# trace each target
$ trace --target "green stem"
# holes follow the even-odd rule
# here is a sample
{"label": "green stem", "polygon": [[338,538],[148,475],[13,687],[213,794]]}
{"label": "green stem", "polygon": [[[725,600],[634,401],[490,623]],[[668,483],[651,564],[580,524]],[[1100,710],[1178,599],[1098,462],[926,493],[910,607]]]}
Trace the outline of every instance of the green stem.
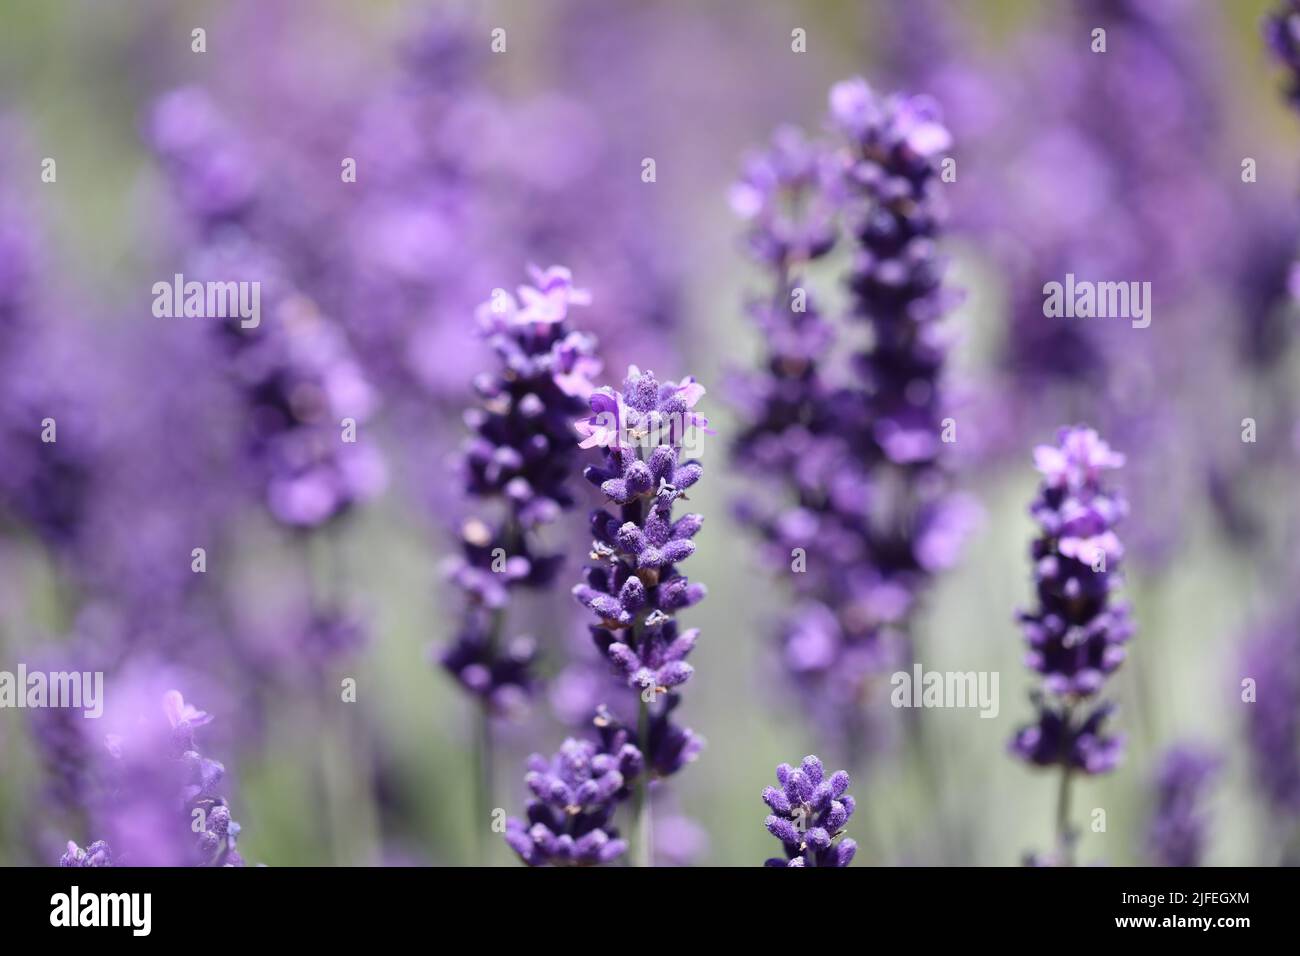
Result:
{"label": "green stem", "polygon": [[480,705],[477,709],[476,722],[476,734],[473,815],[472,826],[476,835],[477,862],[482,866],[490,865],[492,850],[491,829],[485,823],[490,816],[494,792],[494,753],[491,717],[487,705]]}
{"label": "green stem", "polygon": [[[1070,787],[1073,775],[1073,768],[1070,762],[1070,753],[1062,755],[1062,773],[1058,791],[1056,811],[1056,833],[1058,852],[1061,864],[1065,866],[1074,866],[1074,835],[1070,826]],[[1064,740],[1068,742],[1073,735],[1072,718],[1072,709],[1067,705],[1064,712]]]}
{"label": "green stem", "polygon": [[650,766],[649,751],[650,719],[649,704],[639,695],[638,728],[638,743],[642,751],[643,769],[638,778],[633,797],[633,842],[632,853],[634,865],[645,867],[653,866],[652,814],[649,797],[649,785]]}

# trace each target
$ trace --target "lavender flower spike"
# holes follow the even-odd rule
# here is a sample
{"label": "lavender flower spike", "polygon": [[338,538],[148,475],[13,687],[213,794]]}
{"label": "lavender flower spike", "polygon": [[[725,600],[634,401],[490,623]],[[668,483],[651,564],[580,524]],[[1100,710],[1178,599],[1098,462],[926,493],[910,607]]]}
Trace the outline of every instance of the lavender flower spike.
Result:
{"label": "lavender flower spike", "polygon": [[785,858],[770,858],[764,864],[770,867],[847,867],[855,855],[856,843],[851,839],[836,841],[855,808],[854,798],[846,793],[850,783],[849,775],[843,769],[825,778],[823,765],[818,757],[810,755],[804,758],[799,769],[782,762],[775,771],[781,788],[766,787],[761,797],[773,812],[765,820],[766,829],[783,842]]}
{"label": "lavender flower spike", "polygon": [[[742,423],[731,450],[740,472],[761,477],[736,502],[738,517],[763,541],[766,562],[783,570],[795,549],[816,550],[824,559],[793,583],[795,610],[777,624],[783,661],[823,734],[834,733],[855,762],[863,758],[873,734],[862,704],[871,697],[870,680],[906,652],[911,621],[933,576],[954,564],[978,508],[954,489],[943,439],[951,399],[946,380],[948,338],[941,321],[960,296],[946,284],[938,244],[944,219],[940,157],[951,141],[934,102],[923,96],[881,96],[859,78],[836,84],[829,97],[831,139],[811,141],[792,128],[778,129],[767,151],[751,156],[731,194],[733,208],[747,223],[745,246],[770,283],[767,294],[746,306],[767,345],[762,365],[737,379],[734,392]],[[836,328],[824,318],[809,267],[838,245],[846,248],[851,316],[871,327],[865,349],[836,343]]]}
{"label": "lavender flower spike", "polygon": [[584,866],[613,862],[628,848],[611,824],[617,806],[630,795],[629,784],[643,769],[642,755],[621,726],[597,718],[598,740],[566,739],[558,753],[548,759],[537,753],[529,758],[525,783],[533,795],[527,804],[526,820],[511,818],[506,823],[505,840],[527,865]]}
{"label": "lavender flower spike", "polygon": [[1031,547],[1038,607],[1018,615],[1028,644],[1026,666],[1042,676],[1042,690],[1031,696],[1039,713],[1036,722],[1017,731],[1011,743],[1012,752],[1033,765],[1062,768],[1057,811],[1058,855],[1063,862],[1072,862],[1073,833],[1068,823],[1070,779],[1075,772],[1091,775],[1112,771],[1122,758],[1122,738],[1104,733],[1103,725],[1115,707],[1109,702],[1093,703],[1106,678],[1121,665],[1133,629],[1128,606],[1111,602],[1123,549],[1113,529],[1128,511],[1124,500],[1104,486],[1103,472],[1123,466],[1125,457],[1111,450],[1095,431],[1081,426],[1061,429],[1057,446],[1038,446],[1033,457],[1044,480],[1030,510],[1041,530]]}
{"label": "lavender flower spike", "polygon": [[108,844],[103,841],[97,841],[82,849],[74,841],[68,841],[67,850],[59,861],[59,866],[76,868],[87,867],[109,867],[113,866],[111,850]]}
{"label": "lavender flower spike", "polygon": [[694,537],[703,524],[702,515],[690,513],[674,518],[673,507],[702,476],[700,462],[681,459],[685,445],[700,430],[709,432],[707,420],[694,410],[706,389],[692,378],[661,383],[652,374],[631,366],[621,393],[610,388],[597,389],[590,397],[591,417],[575,423],[584,447],[603,447],[604,463],[586,468],[584,477],[603,492],[614,511],[601,508],[590,515],[594,540],[585,579],[572,590],[577,600],[593,612],[597,621],[590,629],[597,646],[629,688],[638,689],[637,743],[647,765],[633,792],[637,861],[651,866],[654,847],[648,794],[652,778],[670,776],[697,755],[703,743],[688,729],[677,728],[669,717],[681,701],[675,689],[688,681],[694,670],[685,660],[698,639],[698,629],[679,630],[676,613],[701,601],[706,588],[682,575],[676,567],[695,552]]}
{"label": "lavender flower spike", "polygon": [[1148,836],[1149,851],[1153,862],[1158,865],[1174,867],[1200,866],[1205,849],[1207,824],[1202,805],[1205,792],[1212,783],[1222,763],[1219,758],[1196,747],[1181,744],[1167,751],[1161,763],[1156,779],[1156,802]]}
{"label": "lavender flower spike", "polygon": [[[464,417],[473,432],[460,461],[465,491],[478,500],[497,499],[504,513],[469,517],[461,528],[462,557],[452,565],[451,578],[468,599],[454,643],[441,654],[441,663],[463,687],[497,715],[521,710],[533,687],[534,641],[525,635],[502,641],[503,615],[513,589],[547,587],[562,565],[562,555],[541,553],[534,534],[575,503],[569,487],[579,443],[570,421],[581,412],[593,389],[590,377],[600,371],[593,337],[570,327],[568,308],[589,303],[588,293],[575,287],[567,268],[531,269],[536,286],[520,285],[517,297],[500,289],[477,311],[478,324],[499,358],[500,368],[474,379],[479,401]],[[504,553],[504,569],[495,560]]]}
{"label": "lavender flower spike", "polygon": [[703,525],[702,515],[689,513],[673,519],[672,508],[701,477],[701,464],[680,458],[687,432],[696,427],[707,429],[707,420],[692,410],[706,390],[692,379],[664,383],[632,366],[621,393],[608,388],[598,389],[591,397],[592,416],[576,424],[585,444],[605,447],[605,464],[587,468],[584,476],[604,493],[616,513],[601,509],[590,516],[594,540],[585,582],[573,588],[574,596],[594,613],[599,623],[592,626],[594,641],[630,686],[660,694],[687,682],[694,670],[684,661],[698,638],[698,629],[679,630],[675,613],[703,599],[705,586],[688,581],[675,567],[695,552],[693,539]]}

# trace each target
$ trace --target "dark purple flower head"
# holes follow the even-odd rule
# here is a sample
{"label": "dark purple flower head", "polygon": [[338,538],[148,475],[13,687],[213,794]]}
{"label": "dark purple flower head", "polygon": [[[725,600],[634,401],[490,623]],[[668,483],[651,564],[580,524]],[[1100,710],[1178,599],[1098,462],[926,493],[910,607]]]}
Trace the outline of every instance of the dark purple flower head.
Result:
{"label": "dark purple flower head", "polygon": [[[665,778],[675,774],[689,763],[693,762],[704,749],[705,740],[690,728],[680,726],[670,718],[681,702],[680,695],[670,691],[658,694],[662,704],[649,713],[645,742],[645,754],[651,778]],[[594,722],[608,738],[632,740],[642,745],[635,735],[635,728],[615,715],[607,705],[600,705],[596,711]]]}
{"label": "dark purple flower head", "polygon": [[1097,705],[1081,723],[1073,724],[1064,710],[1036,697],[1035,702],[1038,708],[1038,722],[1019,729],[1011,742],[1011,751],[1027,762],[1041,767],[1064,766],[1091,775],[1110,772],[1117,766],[1123,754],[1123,735],[1107,735],[1102,728],[1105,722],[1116,708],[1108,702]]}
{"label": "dark purple flower head", "polygon": [[935,244],[945,213],[939,189],[937,155],[951,143],[935,103],[927,97],[879,97],[860,78],[838,84],[831,92],[832,120],[849,139],[844,217],[857,246],[848,283],[854,298],[854,313],[870,325],[873,335],[872,347],[857,358],[858,370],[865,380],[869,438],[888,461],[902,465],[933,463],[939,454],[943,398],[940,380],[949,344],[937,323],[957,300],[942,284],[944,265]]}
{"label": "dark purple flower head", "polygon": [[526,821],[511,817],[506,824],[505,839],[527,865],[593,865],[612,862],[626,851],[627,846],[611,823],[618,804],[629,796],[629,784],[643,769],[642,755],[621,726],[597,720],[597,740],[567,738],[557,754],[548,759],[537,753],[529,758],[525,783],[532,795],[526,806]]}
{"label": "dark purple flower head", "polygon": [[776,774],[780,787],[766,787],[761,796],[772,812],[765,820],[765,827],[782,842],[786,858],[770,858],[764,865],[773,867],[844,867],[849,865],[856,851],[856,842],[848,838],[837,841],[855,809],[855,799],[846,793],[850,783],[849,775],[843,769],[826,778],[820,758],[809,755],[798,768],[783,763],[777,767]]}
{"label": "dark purple flower head", "polygon": [[1044,480],[1040,492],[1030,509],[1041,530],[1031,549],[1039,606],[1019,615],[1029,648],[1025,664],[1044,676],[1044,688],[1053,694],[1095,695],[1108,675],[1121,665],[1133,629],[1127,606],[1110,601],[1123,551],[1114,528],[1128,510],[1123,499],[1106,488],[1103,472],[1123,466],[1124,457],[1112,451],[1091,428],[1063,428],[1057,446],[1039,446],[1035,451],[1035,463]]}
{"label": "dark purple flower head", "polygon": [[1105,472],[1122,467],[1125,459],[1088,427],[1061,428],[1056,446],[1038,446],[1033,461],[1044,479],[1030,510],[1040,529],[1031,547],[1038,605],[1018,615],[1028,647],[1026,666],[1042,675],[1042,691],[1033,697],[1038,714],[1036,722],[1018,730],[1010,744],[1012,752],[1032,765],[1061,767],[1091,775],[1110,772],[1122,759],[1123,737],[1104,733],[1103,724],[1114,709],[1111,703],[1088,703],[1125,658],[1125,646],[1134,630],[1127,606],[1110,602],[1118,581],[1116,571],[1124,550],[1113,528],[1127,514],[1124,500],[1106,486]]}
{"label": "dark purple flower head", "polygon": [[703,473],[699,462],[681,459],[682,443],[693,428],[706,426],[706,421],[692,410],[705,390],[692,379],[663,383],[633,366],[621,392],[601,388],[591,395],[592,418],[577,423],[587,443],[605,447],[605,462],[586,469],[585,476],[605,494],[616,511],[596,510],[590,518],[594,542],[585,582],[574,587],[574,596],[594,613],[599,623],[591,628],[597,645],[632,687],[662,692],[685,682],[693,671],[684,659],[695,645],[698,630],[679,631],[675,613],[698,602],[705,596],[704,586],[690,582],[676,567],[695,552],[694,537],[702,526],[702,516],[692,513],[674,517],[673,506]]}
{"label": "dark purple flower head", "polygon": [[523,716],[536,685],[536,679],[533,671],[537,658],[537,642],[531,637],[519,634],[499,646],[491,638],[492,624],[490,612],[472,608],[463,615],[460,629],[452,643],[442,650],[439,661],[446,670],[454,675],[464,689],[482,700],[493,714],[516,717]]}
{"label": "dark purple flower head", "polygon": [[570,270],[556,265],[546,270],[530,269],[535,285],[521,285],[515,295],[499,288],[477,311],[478,324],[499,359],[499,368],[474,379],[479,403],[464,414],[472,433],[459,461],[466,494],[496,508],[495,514],[479,513],[462,522],[460,538],[462,556],[450,563],[449,577],[467,600],[456,639],[440,656],[441,664],[495,713],[519,713],[533,690],[534,641],[523,637],[503,642],[506,609],[516,588],[539,589],[553,583],[564,556],[543,551],[537,532],[575,504],[570,484],[580,446],[571,424],[592,394],[591,376],[601,371],[593,337],[570,326],[569,308],[590,303],[588,293],[575,287]]}
{"label": "dark purple flower head", "polygon": [[569,270],[556,266],[542,272],[534,269],[533,276],[539,287],[520,286],[518,298],[501,289],[478,312],[480,326],[500,359],[500,370],[478,376],[474,384],[480,403],[465,414],[473,435],[463,451],[465,490],[474,497],[503,497],[521,527],[528,529],[553,521],[574,502],[567,488],[577,443],[570,424],[592,392],[591,377],[601,371],[593,337],[569,327],[569,306],[587,304],[589,296],[573,287]]}
{"label": "dark purple flower head", "polygon": [[1155,804],[1148,834],[1149,849],[1153,862],[1164,866],[1187,867],[1200,865],[1205,849],[1207,824],[1203,805],[1205,794],[1223,764],[1219,758],[1194,746],[1182,745],[1170,748],[1163,757],[1155,781]]}

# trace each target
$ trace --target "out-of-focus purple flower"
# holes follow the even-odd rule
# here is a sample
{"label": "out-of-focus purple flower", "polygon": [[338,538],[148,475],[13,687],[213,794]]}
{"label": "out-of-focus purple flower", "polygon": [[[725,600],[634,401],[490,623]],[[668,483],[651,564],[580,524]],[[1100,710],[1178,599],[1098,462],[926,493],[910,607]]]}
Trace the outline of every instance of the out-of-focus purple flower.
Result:
{"label": "out-of-focus purple flower", "polygon": [[[203,756],[198,750],[194,731],[211,723],[213,716],[186,702],[179,691],[169,690],[149,706],[142,698],[140,708],[134,707],[135,692],[128,693],[129,702],[114,705],[113,726],[124,733],[108,733],[104,744],[109,758],[106,774],[108,788],[103,800],[95,804],[99,827],[110,835],[107,844],[115,848],[113,858],[117,864],[144,866],[243,866],[237,847],[240,825],[232,819],[230,806],[220,792],[226,769],[220,762]],[[107,860],[107,847],[103,843],[89,846],[87,854],[101,846]],[[70,845],[69,854],[74,861],[79,858]]]}
{"label": "out-of-focus purple flower", "polygon": [[764,865],[771,867],[847,867],[853,858],[858,845],[851,839],[838,840],[855,808],[854,798],[846,792],[850,784],[849,774],[841,769],[827,778],[820,758],[810,755],[797,768],[784,763],[777,767],[776,774],[780,787],[766,787],[761,796],[772,812],[765,820],[766,828],[783,843],[785,858],[769,858]]}
{"label": "out-of-focus purple flower", "polygon": [[515,636],[501,646],[499,641],[492,640],[493,625],[489,613],[477,608],[469,608],[463,617],[460,630],[451,644],[441,652],[440,663],[449,672],[453,674],[464,689],[482,700],[492,713],[503,716],[522,717],[527,710],[528,702],[536,683],[534,669],[538,655],[536,639],[525,635]]}
{"label": "out-of-focus purple flower", "polygon": [[236,219],[252,207],[259,186],[258,165],[245,146],[243,137],[236,134],[209,96],[197,87],[187,87],[169,92],[159,99],[148,122],[147,137],[163,162],[186,207],[205,231]]}
{"label": "out-of-focus purple flower", "polygon": [[[951,142],[934,102],[925,97],[879,96],[860,78],[837,84],[830,93],[830,124],[839,140],[810,142],[791,130],[778,131],[767,153],[750,160],[732,203],[749,224],[746,246],[772,279],[771,293],[748,306],[768,345],[762,369],[736,378],[733,391],[743,421],[732,449],[736,463],[759,479],[737,503],[737,514],[764,542],[764,554],[774,568],[787,568],[802,553],[806,563],[792,579],[801,612],[785,615],[779,626],[784,661],[806,697],[806,708],[859,755],[867,735],[862,710],[868,680],[905,647],[906,625],[930,576],[954,564],[977,513],[971,502],[953,493],[942,453],[947,401],[942,378],[948,343],[937,323],[953,303],[935,243],[944,214],[938,190],[938,158]],[[833,375],[835,336],[803,274],[808,263],[825,255],[837,241],[852,247],[848,277],[853,315],[871,327],[869,348],[852,357],[853,376]]]}
{"label": "out-of-focus purple flower", "polygon": [[369,632],[365,622],[360,616],[338,608],[314,609],[309,615],[298,637],[297,647],[307,664],[320,668],[349,657],[364,647],[369,639]]}
{"label": "out-of-focus purple flower", "polygon": [[61,867],[109,867],[113,866],[111,849],[105,841],[95,841],[82,850],[74,841],[68,841],[66,851],[57,864]]}
{"label": "out-of-focus purple flower", "polygon": [[71,708],[42,708],[32,711],[30,721],[32,735],[45,777],[42,805],[65,816],[82,810],[87,804],[93,784],[93,744],[86,730],[83,714]]}
{"label": "out-of-focus purple flower", "polygon": [[385,464],[363,429],[378,405],[378,397],[365,375],[342,328],[321,310],[321,290],[312,290],[303,260],[311,256],[280,216],[283,207],[274,185],[262,182],[256,170],[276,165],[256,160],[247,133],[232,124],[209,95],[196,87],[165,94],[155,103],[147,127],[147,138],[164,167],[192,233],[186,251],[186,280],[258,283],[261,316],[254,327],[226,320],[218,326],[229,374],[246,402],[246,452],[267,509],[280,524],[309,531],[330,523],[356,504],[378,495],[388,481]]}
{"label": "out-of-focus purple flower", "polygon": [[1208,824],[1203,807],[1205,794],[1220,769],[1222,761],[1216,756],[1194,746],[1181,745],[1170,748],[1163,757],[1155,779],[1155,800],[1148,835],[1149,852],[1153,861],[1159,865],[1174,867],[1192,867],[1200,865],[1205,851]]}
{"label": "out-of-focus purple flower", "polygon": [[526,819],[510,818],[506,823],[505,840],[529,866],[554,865],[595,865],[614,861],[626,851],[627,845],[612,825],[615,810],[629,795],[629,783],[643,771],[643,758],[624,728],[597,721],[597,740],[568,738],[554,756],[548,759],[537,753],[528,759],[525,783],[532,795],[526,806]]}
{"label": "out-of-focus purple flower", "polygon": [[1254,681],[1255,700],[1246,702],[1245,730],[1254,776],[1271,812],[1292,820],[1300,816],[1300,629],[1296,613],[1292,611],[1265,625],[1247,644],[1242,664],[1242,674]]}
{"label": "out-of-focus purple flower", "polygon": [[1123,756],[1123,735],[1106,735],[1103,730],[1104,723],[1115,710],[1114,705],[1107,703],[1097,704],[1086,718],[1076,724],[1072,723],[1069,712],[1034,698],[1039,710],[1037,723],[1020,728],[1014,736],[1011,745],[1012,752],[1027,762],[1042,767],[1066,766],[1089,775],[1107,773],[1115,768]]}
{"label": "out-of-focus purple flower", "polygon": [[707,831],[695,820],[679,814],[657,814],[654,826],[654,857],[656,865],[675,866],[681,867],[694,865],[707,854],[710,843]]}
{"label": "out-of-focus purple flower", "polygon": [[272,322],[258,333],[231,332],[238,343],[231,354],[232,370],[245,395],[251,425],[248,431],[249,452],[265,484],[265,503],[275,519],[288,527],[309,530],[323,526],[383,490],[387,474],[382,458],[362,430],[376,407],[377,398],[348,349],[340,329],[326,321],[308,300],[295,297],[281,303]]}
{"label": "out-of-focus purple flower", "polygon": [[1265,40],[1276,59],[1289,71],[1286,81],[1287,97],[1296,108],[1300,110],[1300,5],[1293,0],[1281,0],[1273,12],[1264,18],[1262,28]]}
{"label": "out-of-focus purple flower", "polygon": [[747,156],[739,181],[732,186],[729,196],[732,209],[748,226],[746,240],[750,252],[757,260],[779,268],[819,258],[829,252],[836,242],[836,201],[838,194],[837,171],[833,155],[820,144],[809,141],[798,127],[782,127],[773,134],[770,149]]}
{"label": "out-of-focus purple flower", "polygon": [[104,436],[101,346],[94,323],[81,324],[76,317],[81,310],[51,299],[39,216],[8,182],[16,179],[16,166],[26,158],[11,154],[14,140],[22,141],[21,126],[0,115],[0,134],[5,144],[0,154],[0,173],[6,183],[0,189],[0,333],[0,445],[5,448],[4,466],[0,470],[0,521],[12,521],[29,530],[61,557],[81,541],[96,479],[100,477]]}

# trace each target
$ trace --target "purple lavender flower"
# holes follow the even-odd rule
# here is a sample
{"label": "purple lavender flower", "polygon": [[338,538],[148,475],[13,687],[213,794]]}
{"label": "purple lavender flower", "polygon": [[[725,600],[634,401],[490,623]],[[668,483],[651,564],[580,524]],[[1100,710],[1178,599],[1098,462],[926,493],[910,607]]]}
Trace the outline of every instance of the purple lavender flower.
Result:
{"label": "purple lavender flower", "polygon": [[1277,60],[1289,71],[1286,82],[1287,97],[1295,108],[1300,109],[1300,5],[1293,0],[1281,0],[1274,12],[1264,18],[1262,28],[1265,40]]}
{"label": "purple lavender flower", "polygon": [[526,820],[511,817],[506,824],[505,840],[527,865],[593,865],[611,862],[628,850],[612,823],[617,806],[630,795],[629,784],[643,772],[643,757],[622,724],[596,719],[597,740],[567,739],[550,760],[536,753],[528,759],[525,783],[533,795],[526,806]]}
{"label": "purple lavender flower", "polygon": [[1246,645],[1241,673],[1255,682],[1255,699],[1247,704],[1245,733],[1255,779],[1273,817],[1293,824],[1300,816],[1300,636],[1296,622],[1300,617],[1293,610],[1266,624]]}
{"label": "purple lavender flower", "polygon": [[569,307],[589,304],[589,294],[575,286],[568,270],[555,265],[547,270],[531,269],[535,285],[520,285],[517,297],[501,289],[478,310],[478,323],[500,360],[500,371],[480,375],[474,383],[481,402],[464,416],[473,431],[460,460],[466,493],[477,499],[501,501],[505,513],[496,518],[475,515],[461,526],[462,557],[451,565],[450,578],[468,599],[457,637],[441,656],[443,666],[496,713],[517,712],[532,690],[535,641],[521,637],[501,646],[505,610],[514,588],[540,588],[551,584],[563,560],[562,554],[542,552],[537,532],[575,504],[569,485],[579,447],[571,423],[593,391],[590,377],[600,371],[593,337],[571,327]]}
{"label": "purple lavender flower", "polygon": [[[110,786],[101,810],[102,827],[112,835],[107,842],[99,842],[78,853],[73,843],[59,865],[109,865],[109,845],[117,849],[111,856],[119,863],[143,866],[243,866],[237,847],[240,825],[232,819],[230,807],[220,791],[226,768],[219,762],[203,756],[198,750],[194,732],[212,721],[212,716],[185,702],[179,691],[170,690],[141,713],[130,706],[118,711],[117,724],[130,733],[108,735],[106,743],[110,762],[106,776]],[[82,862],[94,858],[105,862]]]}
{"label": "purple lavender flower", "polygon": [[1071,724],[1071,714],[1067,709],[1051,705],[1040,695],[1031,697],[1039,713],[1038,722],[1019,729],[1012,739],[1012,751],[1028,763],[1042,767],[1065,766],[1088,775],[1106,773],[1118,766],[1123,754],[1123,738],[1105,735],[1104,723],[1116,708],[1105,702],[1092,710],[1084,720],[1076,725]]}
{"label": "purple lavender flower", "polygon": [[265,182],[248,136],[233,125],[204,91],[188,87],[163,96],[155,103],[147,127],[149,142],[162,163],[194,234],[188,256],[189,280],[260,282],[263,321],[247,329],[228,322],[219,325],[227,368],[246,402],[248,426],[245,437],[248,460],[270,514],[285,527],[310,531],[334,522],[355,504],[376,496],[386,485],[386,468],[373,443],[358,433],[378,407],[378,396],[366,377],[341,326],[324,312],[302,259],[309,254],[280,218],[285,207],[277,202],[275,184]]}
{"label": "purple lavender flower", "polygon": [[741,177],[731,189],[729,197],[733,211],[749,224],[746,240],[748,250],[755,259],[779,270],[787,270],[793,265],[822,257],[832,249],[837,239],[838,170],[832,153],[822,144],[808,140],[801,129],[786,125],[774,132],[769,150],[752,154],[746,158]]}
{"label": "purple lavender flower", "polygon": [[1062,775],[1057,824],[1059,858],[1072,863],[1074,835],[1068,820],[1068,787],[1075,771],[1088,775],[1110,772],[1122,759],[1122,738],[1107,734],[1103,725],[1115,707],[1109,702],[1093,703],[1107,676],[1120,666],[1133,630],[1127,606],[1111,602],[1123,549],[1113,529],[1126,513],[1126,502],[1105,485],[1103,472],[1123,466],[1125,457],[1115,452],[1091,428],[1061,428],[1056,446],[1038,446],[1033,457],[1043,480],[1030,511],[1041,529],[1031,548],[1038,603],[1034,610],[1018,614],[1029,647],[1025,664],[1042,676],[1043,691],[1032,696],[1038,714],[1036,722],[1017,731],[1010,744],[1012,752],[1033,766],[1060,766]]}
{"label": "purple lavender flower", "polygon": [[[796,548],[809,556],[809,567],[793,581],[800,609],[779,624],[784,663],[818,719],[860,752],[868,735],[862,705],[867,681],[902,653],[907,624],[930,575],[952,564],[975,511],[965,499],[953,495],[941,454],[945,400],[942,377],[947,345],[937,323],[953,302],[934,243],[944,214],[937,190],[938,157],[951,141],[932,101],[923,97],[880,97],[859,78],[835,85],[830,94],[831,119],[840,142],[809,142],[794,130],[779,130],[767,153],[752,157],[732,194],[732,205],[749,224],[745,245],[771,278],[770,296],[751,302],[749,309],[769,348],[760,372],[739,377],[733,390],[744,423],[731,450],[738,466],[764,479],[737,504],[738,515],[760,538],[772,567],[788,566]],[[828,372],[835,333],[820,311],[803,271],[842,238],[853,246],[849,276],[853,315],[871,325],[871,346],[854,357],[855,377],[837,382]]]}
{"label": "purple lavender flower", "polygon": [[46,780],[42,795],[42,805],[66,817],[84,809],[91,793],[94,744],[85,729],[85,719],[81,713],[69,708],[43,708],[31,712],[31,732]]}
{"label": "purple lavender flower", "polygon": [[707,593],[703,585],[690,582],[676,567],[695,552],[693,539],[702,526],[703,517],[692,512],[673,519],[672,508],[700,478],[703,469],[697,460],[681,460],[682,444],[691,428],[707,428],[707,421],[693,410],[705,389],[692,379],[664,383],[632,366],[621,393],[608,388],[595,390],[590,399],[592,416],[576,423],[584,444],[605,447],[605,463],[585,469],[585,477],[603,492],[616,511],[598,510],[591,515],[593,564],[588,566],[585,582],[574,587],[574,596],[595,614],[599,623],[591,627],[596,644],[630,686],[657,696],[688,681],[693,670],[685,660],[698,638],[698,629],[679,630],[676,612],[698,603]]}
{"label": "purple lavender flower", "polygon": [[111,847],[104,841],[95,841],[82,850],[74,841],[68,841],[66,851],[57,864],[61,867],[113,867]]}
{"label": "purple lavender flower", "polygon": [[1222,764],[1219,758],[1199,748],[1187,744],[1170,748],[1163,757],[1155,781],[1155,802],[1148,837],[1149,853],[1157,865],[1176,867],[1200,866],[1205,849],[1207,824],[1203,806],[1205,792],[1212,783]]}
{"label": "purple lavender flower", "polygon": [[1123,549],[1113,529],[1128,511],[1124,500],[1103,486],[1102,470],[1121,467],[1125,461],[1089,428],[1062,429],[1059,447],[1038,446],[1034,460],[1045,481],[1030,509],[1042,532],[1032,547],[1038,604],[1035,610],[1018,615],[1029,646],[1025,664],[1042,675],[1045,691],[1060,696],[1086,697],[1096,693],[1104,681],[1125,660],[1125,645],[1133,631],[1128,605],[1110,602]]}
{"label": "purple lavender flower", "polygon": [[770,858],[764,864],[770,867],[847,867],[854,857],[857,847],[855,841],[847,838],[835,842],[844,832],[845,825],[855,809],[855,799],[846,792],[850,784],[849,773],[841,770],[825,778],[822,762],[817,756],[805,756],[798,769],[782,762],[775,771],[780,787],[766,787],[761,796],[772,812],[765,820],[766,829],[782,842],[786,858]]}
{"label": "purple lavender flower", "polygon": [[831,92],[831,119],[850,142],[845,214],[849,231],[857,243],[849,285],[854,297],[854,313],[870,325],[874,337],[871,348],[859,358],[859,369],[865,380],[868,436],[886,460],[902,466],[934,463],[940,450],[942,394],[939,384],[948,344],[937,323],[954,301],[954,296],[942,286],[943,265],[934,243],[944,212],[938,188],[938,157],[952,142],[935,102],[925,96],[879,98],[860,78],[837,84]]}
{"label": "purple lavender flower", "polygon": [[231,369],[245,396],[250,424],[247,435],[248,451],[264,485],[265,504],[274,518],[287,527],[310,531],[332,522],[358,503],[376,496],[386,484],[386,470],[374,445],[361,434],[344,436],[345,421],[360,432],[374,411],[378,399],[351,354],[341,330],[327,321],[308,300],[295,296],[279,304],[274,321],[253,335],[231,329]]}

